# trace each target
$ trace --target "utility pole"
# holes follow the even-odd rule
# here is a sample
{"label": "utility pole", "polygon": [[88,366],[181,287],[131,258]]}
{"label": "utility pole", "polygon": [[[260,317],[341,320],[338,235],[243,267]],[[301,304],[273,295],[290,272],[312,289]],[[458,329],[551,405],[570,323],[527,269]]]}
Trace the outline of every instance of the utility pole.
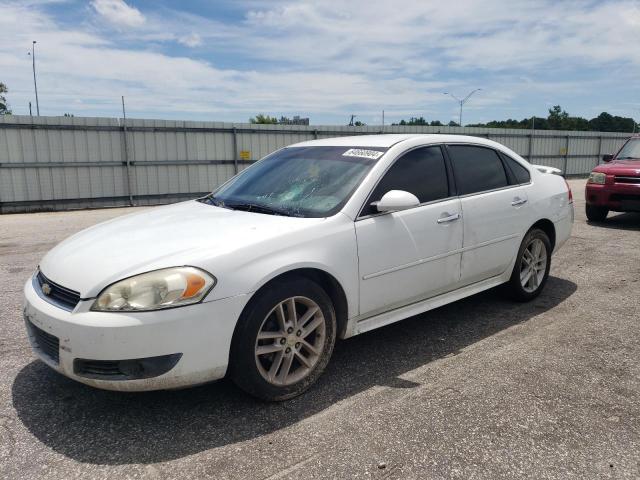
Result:
{"label": "utility pole", "polygon": [[31,55],[32,59],[33,76],[34,82],[34,86],[36,102],[36,106],[37,116],[40,116],[39,107],[38,95],[36,77],[35,54],[35,44],[37,43],[34,39],[32,42],[32,52],[29,52],[28,55]]}
{"label": "utility pole", "polygon": [[443,92],[444,95],[449,95],[459,103],[459,126],[462,127],[462,113],[463,107],[474,93],[483,89],[479,88],[470,92],[467,96],[462,99],[460,99],[454,95],[448,92]]}

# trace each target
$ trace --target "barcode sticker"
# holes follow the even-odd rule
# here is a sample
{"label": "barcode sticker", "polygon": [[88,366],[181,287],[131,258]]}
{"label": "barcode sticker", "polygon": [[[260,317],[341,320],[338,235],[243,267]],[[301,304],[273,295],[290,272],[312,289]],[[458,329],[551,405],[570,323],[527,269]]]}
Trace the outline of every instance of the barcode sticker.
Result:
{"label": "barcode sticker", "polygon": [[374,150],[358,149],[350,149],[345,152],[341,155],[345,156],[360,157],[372,159],[376,160],[382,156],[384,152]]}

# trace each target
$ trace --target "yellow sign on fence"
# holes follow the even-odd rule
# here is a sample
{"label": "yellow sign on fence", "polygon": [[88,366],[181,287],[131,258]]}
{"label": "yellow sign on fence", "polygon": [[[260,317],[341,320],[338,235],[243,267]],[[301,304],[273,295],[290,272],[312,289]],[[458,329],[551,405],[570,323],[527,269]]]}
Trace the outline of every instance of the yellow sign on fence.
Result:
{"label": "yellow sign on fence", "polygon": [[241,159],[244,160],[250,160],[251,156],[251,152],[247,150],[241,150],[239,154]]}

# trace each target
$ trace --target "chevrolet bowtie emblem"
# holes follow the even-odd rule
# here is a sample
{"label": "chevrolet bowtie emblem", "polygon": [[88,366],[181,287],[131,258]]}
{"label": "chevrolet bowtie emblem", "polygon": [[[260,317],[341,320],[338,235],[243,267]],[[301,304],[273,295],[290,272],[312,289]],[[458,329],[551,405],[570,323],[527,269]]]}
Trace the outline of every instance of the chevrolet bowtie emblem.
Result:
{"label": "chevrolet bowtie emblem", "polygon": [[46,295],[50,295],[51,291],[52,290],[50,285],[46,283],[43,283],[41,289],[42,287],[42,292]]}

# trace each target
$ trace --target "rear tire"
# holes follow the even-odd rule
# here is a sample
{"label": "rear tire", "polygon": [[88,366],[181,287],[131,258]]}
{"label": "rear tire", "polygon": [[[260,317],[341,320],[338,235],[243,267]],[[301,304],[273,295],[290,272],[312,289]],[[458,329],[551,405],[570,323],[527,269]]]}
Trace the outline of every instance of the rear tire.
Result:
{"label": "rear tire", "polygon": [[315,383],[326,367],[333,351],[336,337],[336,315],[330,298],[318,284],[304,277],[296,277],[274,282],[257,294],[243,312],[234,334],[230,362],[230,376],[236,385],[251,395],[267,401],[281,401],[300,395]]}
{"label": "rear tire", "polygon": [[544,287],[547,281],[550,269],[552,248],[549,238],[545,232],[536,228],[529,231],[525,236],[520,246],[516,260],[510,280],[506,285],[506,289],[508,293],[514,300],[522,302],[530,301],[538,296]]}
{"label": "rear tire", "polygon": [[587,217],[589,221],[600,222],[604,221],[608,215],[609,209],[605,207],[598,206],[586,204],[585,211]]}

